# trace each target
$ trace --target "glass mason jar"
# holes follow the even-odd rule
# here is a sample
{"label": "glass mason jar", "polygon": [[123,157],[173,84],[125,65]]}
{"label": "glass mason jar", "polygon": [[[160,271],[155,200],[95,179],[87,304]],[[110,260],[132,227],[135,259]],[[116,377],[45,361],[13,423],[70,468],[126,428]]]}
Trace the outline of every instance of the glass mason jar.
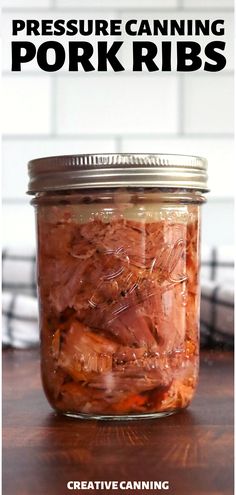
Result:
{"label": "glass mason jar", "polygon": [[72,417],[107,419],[157,417],[170,414],[188,406],[196,390],[199,361],[199,252],[200,206],[204,200],[203,193],[207,191],[206,161],[202,158],[176,155],[85,155],[54,157],[32,160],[29,164],[29,193],[36,195],[32,202],[36,209],[38,248],[38,278],[40,321],[42,377],[44,389],[49,402],[56,411]]}

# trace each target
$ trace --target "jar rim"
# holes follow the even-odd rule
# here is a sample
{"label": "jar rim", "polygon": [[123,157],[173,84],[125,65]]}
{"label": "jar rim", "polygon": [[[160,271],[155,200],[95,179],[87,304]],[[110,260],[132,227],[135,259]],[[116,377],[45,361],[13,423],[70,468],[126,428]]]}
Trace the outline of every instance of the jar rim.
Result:
{"label": "jar rim", "polygon": [[29,183],[27,194],[35,194],[41,192],[46,192],[73,189],[116,187],[152,187],[171,188],[190,189],[205,192],[209,191],[207,184],[208,177],[207,172],[207,160],[202,157],[191,155],[169,154],[160,153],[156,154],[142,153],[123,153],[115,154],[106,153],[102,154],[86,154],[53,156],[40,158],[31,160],[28,164]]}

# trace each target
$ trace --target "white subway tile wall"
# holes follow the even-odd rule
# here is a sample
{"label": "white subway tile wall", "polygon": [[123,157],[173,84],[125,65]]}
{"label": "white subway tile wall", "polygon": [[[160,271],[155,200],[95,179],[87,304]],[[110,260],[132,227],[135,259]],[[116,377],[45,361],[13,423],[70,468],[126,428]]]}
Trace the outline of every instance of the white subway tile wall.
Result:
{"label": "white subway tile wall", "polygon": [[50,126],[51,118],[50,109],[51,87],[51,80],[47,76],[43,77],[29,77],[25,78],[18,75],[3,76],[3,86],[2,88],[4,97],[2,101],[2,113],[4,117],[2,125],[2,130],[3,134],[18,134],[23,135],[42,134],[46,134],[50,133]]}
{"label": "white subway tile wall", "polygon": [[[164,152],[202,155],[208,157],[211,192],[208,204],[203,207],[203,244],[220,245],[233,243],[232,225],[233,221],[234,172],[233,147],[233,0],[113,0],[31,0],[3,0],[3,62],[4,66],[3,83],[3,217],[3,244],[35,245],[34,212],[25,193],[27,186],[27,160],[42,156],[72,153],[107,152]],[[203,71],[188,74],[178,73],[132,73],[116,74],[111,70],[106,74],[99,73],[87,74],[81,72],[72,74],[66,72],[48,75],[39,71],[34,63],[26,67],[23,74],[11,73],[9,42],[12,18],[16,16],[20,18],[105,18],[165,18],[224,18],[226,23],[227,65],[225,70],[217,74],[210,74]],[[122,55],[124,63],[131,63],[128,51]],[[205,40],[198,39],[204,47]],[[220,229],[214,228],[219,221]]]}
{"label": "white subway tile wall", "polygon": [[[45,156],[82,153],[101,153],[104,151],[112,153],[116,152],[116,144],[114,139],[105,138],[98,139],[89,137],[84,139],[80,137],[72,139],[69,137],[68,139],[48,138],[33,138],[28,140],[23,138],[17,139],[5,139],[3,143],[2,150],[3,162],[9,164],[4,167],[2,176],[3,192],[3,200],[7,201],[16,199],[19,201],[25,198],[27,187],[27,163],[30,159]],[[15,181],[16,169],[18,174],[18,179]]]}
{"label": "white subway tile wall", "polygon": [[80,7],[90,8],[94,7],[95,8],[109,8],[113,7],[117,9],[124,8],[131,8],[129,7],[135,8],[139,7],[145,10],[145,8],[154,7],[158,9],[161,8],[173,7],[177,7],[178,3],[178,0],[56,0],[56,6],[61,7],[67,8],[72,7],[82,8]]}
{"label": "white subway tile wall", "polygon": [[125,8],[140,8],[144,10],[149,7],[158,9],[163,8],[178,8],[179,5],[183,3],[183,7],[187,8],[199,8],[197,9],[205,8],[207,9],[222,8],[223,11],[226,8],[233,8],[234,2],[233,0],[223,0],[181,0],[181,2],[178,0],[41,0],[37,2],[34,0],[2,0],[2,8],[38,8],[54,6],[60,8],[111,8],[115,7],[116,9]]}
{"label": "white subway tile wall", "polygon": [[184,128],[184,132],[192,134],[196,133],[203,134],[207,133],[216,134],[228,134],[232,133],[234,123],[233,100],[233,78],[225,72],[223,76],[221,73],[211,75],[197,76],[189,75],[184,77]]}
{"label": "white subway tile wall", "polygon": [[233,8],[234,6],[234,0],[187,0],[183,0],[183,7],[188,8],[192,8],[210,8],[214,9],[215,8],[220,8],[223,10],[228,7],[229,8]]}
{"label": "white subway tile wall", "polygon": [[46,7],[50,7],[51,3],[51,0],[41,0],[37,2],[34,1],[36,0],[2,0],[1,5],[3,9],[22,9],[26,8],[33,9],[35,8],[35,6],[42,8]]}
{"label": "white subway tile wall", "polygon": [[102,133],[111,135],[116,134],[125,135],[130,132],[139,134],[148,133],[176,133],[178,124],[177,111],[177,78],[170,76],[159,76],[145,75],[140,76],[122,74],[110,76],[106,75],[75,77],[58,77],[57,92],[58,123],[57,130],[58,134],[77,134]]}
{"label": "white subway tile wall", "polygon": [[157,152],[164,153],[167,151],[174,154],[190,154],[204,156],[208,158],[209,185],[212,197],[214,196],[218,198],[233,197],[235,189],[235,185],[234,180],[228,180],[234,176],[234,165],[233,138],[221,138],[217,139],[213,138],[196,137],[165,138],[145,139],[140,140],[136,138],[124,139],[121,144],[123,152],[140,152],[144,153],[148,152],[153,153]]}
{"label": "white subway tile wall", "polygon": [[28,200],[27,203],[21,204],[17,204],[17,207],[14,203],[8,204],[3,204],[2,210],[3,220],[2,232],[3,246],[6,247],[16,247],[18,246],[35,247],[36,243],[35,238],[36,231],[35,227],[34,208],[29,204]]}

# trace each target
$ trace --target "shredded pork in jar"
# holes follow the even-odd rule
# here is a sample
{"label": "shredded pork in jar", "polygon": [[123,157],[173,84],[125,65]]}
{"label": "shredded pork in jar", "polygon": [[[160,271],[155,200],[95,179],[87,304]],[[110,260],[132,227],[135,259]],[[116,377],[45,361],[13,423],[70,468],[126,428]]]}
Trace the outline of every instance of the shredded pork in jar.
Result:
{"label": "shredded pork in jar", "polygon": [[192,398],[196,385],[198,370],[198,258],[197,254],[198,236],[198,221],[193,219],[185,222],[162,219],[155,221],[128,219],[121,215],[111,217],[105,220],[97,214],[85,221],[75,221],[71,205],[58,208],[50,206],[53,216],[53,220],[43,213],[38,213],[38,228],[39,246],[38,253],[40,302],[41,308],[42,366],[43,383],[49,400],[55,409],[63,412],[79,414],[121,415],[166,412],[186,407]]}

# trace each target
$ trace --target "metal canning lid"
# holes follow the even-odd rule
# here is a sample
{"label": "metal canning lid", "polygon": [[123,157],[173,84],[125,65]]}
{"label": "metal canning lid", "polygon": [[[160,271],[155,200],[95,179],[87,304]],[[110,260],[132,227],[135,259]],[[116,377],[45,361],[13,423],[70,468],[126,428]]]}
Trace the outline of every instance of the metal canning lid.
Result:
{"label": "metal canning lid", "polygon": [[205,192],[209,190],[207,186],[207,162],[205,158],[195,156],[168,154],[88,154],[48,157],[33,160],[28,163],[29,181],[28,194],[32,194],[43,192],[88,188],[136,187],[150,187],[173,188],[190,189]]}

